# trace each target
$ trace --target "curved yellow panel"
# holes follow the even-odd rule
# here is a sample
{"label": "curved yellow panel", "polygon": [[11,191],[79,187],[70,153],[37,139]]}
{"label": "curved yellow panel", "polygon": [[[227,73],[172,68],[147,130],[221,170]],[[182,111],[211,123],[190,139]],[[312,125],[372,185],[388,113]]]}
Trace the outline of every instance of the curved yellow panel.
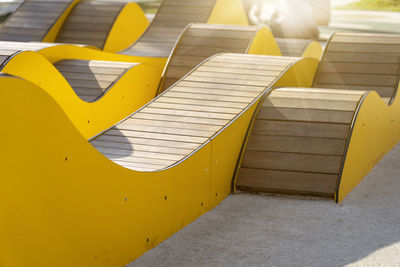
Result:
{"label": "curved yellow panel", "polygon": [[240,25],[249,25],[248,18],[245,9],[241,0],[217,0],[217,1],[208,19],[207,23],[214,24],[219,24]]}
{"label": "curved yellow panel", "polygon": [[283,75],[280,79],[276,84],[275,87],[311,87],[316,73],[319,65],[319,61],[314,58],[304,58],[298,62],[287,71]]}
{"label": "curved yellow panel", "polygon": [[79,98],[65,79],[55,67],[47,60],[42,56],[34,52],[22,52],[14,57],[4,68],[2,72],[24,78],[40,87],[50,95],[64,111],[75,126],[87,139],[110,127],[148,102],[155,96],[161,72],[151,66],[143,64],[134,67],[128,71],[98,100],[94,102],[88,103]]}
{"label": "curved yellow panel", "polygon": [[264,55],[268,55],[281,56],[280,48],[279,47],[270,29],[264,26],[258,31],[254,39],[247,52],[249,54]]}
{"label": "curved yellow panel", "polygon": [[43,38],[42,42],[54,42],[63,24],[72,10],[75,6],[75,5],[81,1],[82,0],[74,0],[68,7],[64,12],[57,20],[52,27],[48,32],[44,38]]}
{"label": "curved yellow panel", "polygon": [[398,94],[394,99],[393,104],[388,106],[376,92],[373,91],[368,93],[360,104],[358,112],[355,116],[345,159],[341,177],[339,181],[335,197],[336,202],[341,202],[354,187],[362,180],[381,158],[395,146],[400,141],[400,98]]}
{"label": "curved yellow panel", "polygon": [[103,49],[109,52],[117,52],[127,48],[131,45],[140,37],[150,24],[146,16],[140,7],[137,3],[128,3],[123,9],[120,13],[113,25],[110,31]]}
{"label": "curved yellow panel", "polygon": [[174,167],[158,172],[139,172],[126,169],[112,162],[100,154],[74,126],[55,100],[42,89],[26,81],[10,77],[0,77],[0,85],[5,90],[0,90],[0,112],[4,118],[0,123],[2,140],[7,140],[2,146],[0,157],[2,168],[0,192],[0,259],[2,266],[53,266],[56,261],[58,266],[124,266],[174,233],[213,207],[228,194],[237,156],[256,103],[225,129],[224,133],[213,139],[187,159]]}
{"label": "curved yellow panel", "polygon": [[320,43],[316,41],[312,41],[306,48],[301,56],[304,57],[310,57],[319,60],[321,59],[323,53],[323,49]]}

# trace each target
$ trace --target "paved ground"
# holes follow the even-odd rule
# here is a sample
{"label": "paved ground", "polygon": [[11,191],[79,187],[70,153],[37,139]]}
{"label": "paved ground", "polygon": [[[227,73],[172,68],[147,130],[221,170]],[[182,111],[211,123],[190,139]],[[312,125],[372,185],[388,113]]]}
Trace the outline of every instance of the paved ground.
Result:
{"label": "paved ground", "polygon": [[128,266],[282,266],[400,266],[400,165],[400,144],[383,159],[358,187],[339,205],[325,199],[243,194],[231,195],[216,208],[203,216]]}
{"label": "paved ground", "polygon": [[[400,144],[381,161],[359,186],[339,205],[325,199],[243,194],[231,195],[216,208],[141,257],[128,267],[141,266],[345,266],[400,266],[400,167],[398,163],[400,159]],[[400,13],[389,12],[351,11],[333,10],[331,26],[321,28],[321,37],[326,39],[335,31],[387,32],[400,33]]]}

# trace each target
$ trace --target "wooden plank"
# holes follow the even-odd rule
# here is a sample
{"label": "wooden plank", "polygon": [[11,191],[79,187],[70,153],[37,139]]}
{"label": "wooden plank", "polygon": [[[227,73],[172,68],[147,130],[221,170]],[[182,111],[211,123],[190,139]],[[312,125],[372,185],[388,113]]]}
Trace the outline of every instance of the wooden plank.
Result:
{"label": "wooden plank", "polygon": [[230,96],[216,95],[211,95],[195,93],[190,93],[176,92],[172,90],[167,91],[164,95],[168,97],[172,97],[190,99],[208,100],[219,101],[233,102],[248,103],[249,99],[253,99],[252,98],[246,97]]}
{"label": "wooden plank", "polygon": [[354,112],[352,111],[325,110],[311,109],[284,108],[267,107],[262,107],[260,111],[257,116],[258,119],[279,120],[302,121],[306,122],[310,121],[322,123],[342,123],[346,124],[350,123],[353,118]]}
{"label": "wooden plank", "polygon": [[114,128],[106,132],[105,134],[108,135],[124,136],[131,137],[139,137],[149,139],[154,139],[172,141],[188,142],[193,143],[199,144],[205,142],[208,138],[197,137],[180,135],[165,134],[146,132],[140,132],[125,130],[121,130],[117,128]]}
{"label": "wooden plank", "polygon": [[278,136],[266,135],[253,134],[250,139],[247,147],[246,154],[250,151],[263,151],[295,153],[326,155],[343,156],[346,140],[344,139],[323,138],[309,137]]}
{"label": "wooden plank", "polygon": [[242,166],[248,168],[259,168],[260,166],[264,169],[291,171],[298,171],[331,174],[338,174],[340,167],[342,157],[338,156],[305,154],[291,153],[271,152],[251,151],[247,151],[244,155]]}
{"label": "wooden plank", "polygon": [[188,104],[204,106],[205,109],[209,107],[217,107],[238,108],[243,108],[247,106],[247,103],[235,102],[223,102],[216,100],[191,99],[179,98],[172,97],[163,95],[165,96],[165,97],[158,99],[158,103],[174,103],[185,104],[190,105]]}
{"label": "wooden plank", "polygon": [[342,84],[354,85],[377,86],[381,85],[382,86],[396,86],[398,81],[397,79],[397,75],[388,75],[366,74],[359,74],[337,73],[320,73],[318,76],[318,83]]}
{"label": "wooden plank", "polygon": [[177,87],[195,88],[205,88],[209,89],[228,90],[249,91],[259,92],[265,87],[261,86],[251,86],[236,84],[222,84],[210,82],[209,82],[190,81],[186,79],[181,81]]}
{"label": "wooden plank", "polygon": [[208,137],[213,135],[213,131],[207,130],[184,129],[167,127],[156,125],[158,126],[149,126],[137,125],[133,124],[121,123],[118,127],[118,129],[123,130],[137,131],[144,132],[158,133],[167,134],[183,135],[187,136],[204,137]]}
{"label": "wooden plank", "polygon": [[245,168],[240,168],[237,184],[238,188],[253,191],[276,192],[302,193],[307,194],[327,195],[333,197],[338,177],[337,175],[313,173],[269,170],[264,170]]}
{"label": "wooden plank", "polygon": [[110,155],[114,155],[115,157],[119,157],[123,158],[128,157],[133,157],[142,158],[155,159],[168,160],[173,162],[182,159],[182,155],[167,154],[161,153],[157,153],[144,151],[140,151],[125,149],[117,148],[109,148],[97,147],[98,151],[102,153]]}
{"label": "wooden plank", "polygon": [[379,53],[375,54],[369,53],[361,53],[343,52],[341,51],[337,52],[329,51],[324,58],[324,62],[329,62],[348,63],[352,62],[357,63],[389,63],[387,64],[394,63],[400,63],[400,56],[398,56],[398,53],[391,53],[385,54]]}
{"label": "wooden plank", "polygon": [[385,35],[379,34],[379,37],[375,34],[369,35],[361,35],[359,34],[355,35],[353,34],[351,35],[335,34],[332,40],[333,42],[338,43],[343,43],[352,44],[356,43],[367,44],[380,44],[384,45],[391,44],[395,44],[400,45],[400,36],[395,34],[391,35]]}
{"label": "wooden plank", "polygon": [[363,53],[381,53],[383,54],[400,53],[400,46],[397,44],[379,44],[367,43],[369,44],[361,43],[338,43],[334,42],[330,44],[329,49],[330,51],[341,52]]}
{"label": "wooden plank", "polygon": [[177,155],[185,155],[190,154],[192,150],[187,149],[175,148],[164,147],[147,145],[133,145],[129,143],[107,142],[102,141],[98,141],[94,140],[96,141],[91,141],[91,144],[97,147],[106,148],[123,149],[135,151],[151,152],[156,153],[172,154]]}
{"label": "wooden plank", "polygon": [[233,118],[232,114],[225,113],[221,113],[201,112],[193,111],[177,110],[161,109],[148,107],[148,108],[141,110],[140,113],[161,114],[171,115],[176,116],[185,116],[201,118],[207,118],[222,119],[229,120]]}
{"label": "wooden plank", "polygon": [[201,130],[214,131],[218,131],[222,127],[213,125],[203,124],[190,123],[186,122],[184,123],[180,122],[176,122],[157,120],[140,119],[132,117],[125,121],[124,120],[124,124],[131,124],[149,126],[157,126],[174,128],[179,129],[188,129]]}
{"label": "wooden plank", "polygon": [[161,108],[168,109],[182,110],[193,111],[202,111],[207,110],[207,112],[215,113],[236,114],[242,110],[240,109],[236,109],[220,107],[208,107],[191,105],[179,104],[174,104],[158,102],[155,102],[151,104],[147,107]]}
{"label": "wooden plank", "polygon": [[254,124],[252,132],[254,134],[270,135],[287,136],[309,137],[328,138],[347,139],[350,126],[349,124],[320,123],[310,122],[281,121],[273,121],[257,119]]}
{"label": "wooden plank", "polygon": [[178,116],[173,116],[162,114],[141,113],[136,113],[134,118],[151,119],[155,119],[165,121],[189,123],[195,123],[213,125],[218,126],[222,126],[228,123],[230,121],[228,120],[224,120],[212,118],[201,118],[182,116],[176,117]]}
{"label": "wooden plank", "polygon": [[173,149],[177,148],[180,149],[186,149],[191,151],[199,146],[199,144],[193,143],[189,143],[172,141],[152,139],[139,138],[120,136],[105,135],[101,135],[92,141],[91,142],[97,141],[118,144],[124,144],[132,146],[139,145],[143,145],[148,146],[150,145],[159,147],[161,149],[163,148],[168,149],[172,148]]}
{"label": "wooden plank", "polygon": [[257,97],[259,94],[259,92],[249,91],[243,91],[229,90],[221,89],[223,90],[218,89],[214,89],[200,88],[202,89],[190,87],[185,87],[180,84],[176,86],[175,86],[173,90],[175,92],[199,93],[202,94],[215,95],[232,96],[253,97]]}
{"label": "wooden plank", "polygon": [[305,99],[329,100],[340,101],[359,101],[363,94],[363,92],[359,92],[348,94],[350,93],[342,93],[342,91],[345,92],[345,90],[318,90],[310,89],[300,90],[302,89],[296,90],[291,90],[277,89],[272,91],[269,97],[284,98],[284,97],[288,98]]}
{"label": "wooden plank", "polygon": [[305,99],[282,97],[269,97],[263,102],[263,107],[288,108],[308,109],[319,110],[327,110],[350,111],[354,111],[358,105],[358,101],[354,101],[336,100],[314,99]]}
{"label": "wooden plank", "polygon": [[329,62],[321,64],[320,72],[338,73],[369,74],[377,74],[396,75],[400,72],[399,64],[390,63],[388,64],[366,63],[346,63]]}
{"label": "wooden plank", "polygon": [[364,91],[362,92],[369,91],[375,91],[382,96],[392,96],[394,92],[394,87],[384,86],[380,86],[360,85],[353,85],[341,84],[343,85],[338,84],[322,83],[318,83],[314,86],[317,86],[321,88],[331,88],[342,89],[358,91]]}

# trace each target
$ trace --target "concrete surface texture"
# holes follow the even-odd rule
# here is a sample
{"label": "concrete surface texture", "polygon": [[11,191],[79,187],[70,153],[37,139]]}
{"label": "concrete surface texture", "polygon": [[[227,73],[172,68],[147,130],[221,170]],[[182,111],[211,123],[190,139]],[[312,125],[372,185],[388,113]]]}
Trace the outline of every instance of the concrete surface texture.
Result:
{"label": "concrete surface texture", "polygon": [[137,266],[400,266],[400,145],[386,155],[356,189],[339,205],[330,200],[315,198],[247,194],[241,193],[230,196],[217,207],[194,222],[128,266],[132,267]]}

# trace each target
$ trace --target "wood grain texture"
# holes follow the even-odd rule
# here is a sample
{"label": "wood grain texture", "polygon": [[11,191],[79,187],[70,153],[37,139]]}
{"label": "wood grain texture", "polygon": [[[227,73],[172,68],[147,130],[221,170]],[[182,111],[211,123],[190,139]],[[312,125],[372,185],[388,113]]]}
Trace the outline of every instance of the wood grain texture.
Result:
{"label": "wood grain texture", "polygon": [[[257,72],[244,74],[242,78],[248,80],[257,79],[258,83],[263,83],[263,86],[246,85],[240,80],[231,79],[223,82],[213,74],[218,73],[223,77],[237,72],[243,64],[230,65],[229,61],[233,59],[238,63],[249,62],[249,69],[256,62],[264,63],[264,71],[271,71],[268,66],[272,66],[273,71],[277,71],[277,76],[297,59],[290,60],[264,56],[256,57],[248,55],[224,54],[210,59],[199,67],[190,75],[179,82],[153,101],[124,121],[118,124],[91,142],[98,150],[115,162],[127,168],[150,171],[165,168],[183,159],[213,137],[222,129],[233,120],[258,97],[272,86],[271,76],[264,75],[263,80],[259,78]],[[207,82],[191,79],[191,77],[207,77]],[[226,62],[224,66],[214,67],[216,62]],[[280,73],[276,68],[273,63],[277,63],[281,65]]]}
{"label": "wood grain texture", "polygon": [[204,0],[200,1],[194,0],[164,0],[161,5],[158,11],[149,27],[137,42],[123,52],[123,54],[142,56],[159,57],[168,57],[170,54],[179,36],[186,26],[192,23],[206,23],[211,12],[215,4],[216,0]]}
{"label": "wood grain texture", "polygon": [[388,100],[393,97],[399,83],[400,63],[400,35],[378,34],[353,34],[341,33],[334,35],[327,47],[325,56],[320,66],[319,72],[315,81],[314,87],[362,90],[374,90],[381,96]]}
{"label": "wood grain texture", "polygon": [[[164,91],[176,82],[204,60],[212,55],[224,52],[237,53],[245,53],[256,35],[258,28],[254,26],[236,26],[218,25],[196,24],[192,24],[183,34],[173,52],[173,56],[171,57],[163,78],[163,82],[158,92]],[[205,71],[210,72],[217,70],[221,72],[221,67],[209,66]],[[264,75],[269,74],[264,71],[250,70],[255,74]],[[236,74],[246,74],[251,71],[237,69]],[[236,73],[231,72],[232,76]],[[214,91],[216,90],[210,90],[210,93]]]}
{"label": "wood grain texture", "polygon": [[54,64],[55,66],[69,83],[77,95],[83,100],[87,102],[92,102],[98,99],[129,69],[136,65],[135,63],[127,63],[107,61],[85,60],[63,60]]}
{"label": "wood grain texture", "polygon": [[56,40],[58,43],[79,43],[91,45],[98,47],[102,49],[104,46],[110,31],[116,19],[125,5],[125,3],[117,2],[95,1],[85,1],[77,4],[73,9],[64,23]]}
{"label": "wood grain texture", "polygon": [[[400,35],[378,34],[359,34],[345,33],[334,35],[327,47],[317,75],[314,84],[314,88],[284,88],[273,91],[263,104],[257,116],[252,133],[249,140],[237,181],[238,188],[243,190],[288,193],[314,194],[333,197],[344,154],[346,142],[348,141],[351,123],[360,100],[366,91],[373,90],[382,96],[383,101],[389,103],[396,90],[399,83],[400,65]],[[315,87],[326,88],[331,89],[319,89]],[[281,45],[286,42],[282,40]]]}
{"label": "wood grain texture", "polygon": [[19,7],[7,20],[0,28],[0,40],[5,41],[22,41],[24,42],[33,41],[41,42],[56,21],[62,15],[65,10],[73,1],[71,0],[43,1],[29,0],[25,0]]}
{"label": "wood grain texture", "polygon": [[350,125],[359,102],[364,93],[363,91],[336,90],[305,88],[281,88],[273,91],[264,102],[254,124],[254,128],[248,142],[239,174],[237,184],[238,188],[242,190],[273,192],[310,194],[333,197],[349,133]]}

